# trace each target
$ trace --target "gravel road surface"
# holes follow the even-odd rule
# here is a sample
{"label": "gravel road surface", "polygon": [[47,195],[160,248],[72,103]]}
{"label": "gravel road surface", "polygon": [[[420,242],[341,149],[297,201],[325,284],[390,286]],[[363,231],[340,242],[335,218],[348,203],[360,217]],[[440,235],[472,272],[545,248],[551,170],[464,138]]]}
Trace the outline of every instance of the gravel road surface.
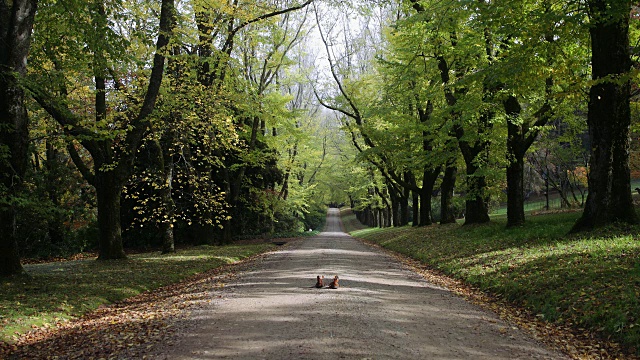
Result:
{"label": "gravel road surface", "polygon": [[[343,233],[337,209],[329,209],[326,231],[316,237],[293,241],[281,250],[270,254],[251,264],[221,292],[216,292],[214,301],[194,311],[186,321],[189,331],[176,338],[174,344],[163,349],[160,354],[167,359],[464,359],[565,359],[563,355],[548,349],[514,327],[443,289],[429,283],[388,255]],[[340,278],[340,289],[314,288],[316,275],[324,275],[326,280],[337,274]]]}

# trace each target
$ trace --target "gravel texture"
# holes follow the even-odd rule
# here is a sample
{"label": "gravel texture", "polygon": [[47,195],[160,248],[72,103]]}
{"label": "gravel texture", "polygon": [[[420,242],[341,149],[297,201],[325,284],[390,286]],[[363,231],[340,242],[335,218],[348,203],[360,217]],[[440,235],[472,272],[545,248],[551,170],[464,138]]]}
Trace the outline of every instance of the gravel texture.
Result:
{"label": "gravel texture", "polygon": [[[158,350],[154,358],[179,359],[217,359],[221,358],[244,359],[564,359],[563,355],[548,349],[509,324],[437,286],[431,284],[385,253],[362,243],[342,232],[338,209],[330,209],[326,230],[316,237],[294,241],[281,250],[268,255],[252,263],[230,283],[213,296],[216,300],[194,310],[182,325],[184,330],[170,345]],[[340,276],[340,287],[335,290],[326,287],[318,289],[314,287],[317,275],[324,275],[326,284],[335,275]]]}

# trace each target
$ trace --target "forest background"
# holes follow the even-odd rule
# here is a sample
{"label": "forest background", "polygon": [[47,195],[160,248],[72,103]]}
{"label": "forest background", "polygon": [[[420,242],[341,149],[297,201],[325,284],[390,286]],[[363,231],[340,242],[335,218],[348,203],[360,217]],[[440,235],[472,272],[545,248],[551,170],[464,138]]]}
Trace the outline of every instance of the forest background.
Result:
{"label": "forest background", "polygon": [[563,208],[586,208],[573,230],[580,231],[615,221],[638,223],[631,197],[631,177],[640,175],[637,92],[638,8],[629,1],[580,0],[442,1],[206,1],[51,1],[19,0],[0,4],[0,92],[1,143],[0,274],[21,273],[20,257],[56,257],[97,248],[100,259],[126,258],[124,248],[162,248],[165,253],[174,251],[176,244],[219,244],[247,238],[279,236],[322,228],[327,205],[350,204],[362,222],[372,226],[420,226],[464,220],[465,224],[487,223],[491,212],[506,206],[507,226],[521,226],[525,220],[525,199],[558,198]]}

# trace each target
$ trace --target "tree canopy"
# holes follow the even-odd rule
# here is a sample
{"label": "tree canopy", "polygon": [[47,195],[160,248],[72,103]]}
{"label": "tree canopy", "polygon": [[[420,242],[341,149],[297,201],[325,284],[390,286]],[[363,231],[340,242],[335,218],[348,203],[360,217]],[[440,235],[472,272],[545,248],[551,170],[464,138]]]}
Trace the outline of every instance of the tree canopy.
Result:
{"label": "tree canopy", "polygon": [[100,259],[121,259],[127,247],[159,247],[165,252],[174,252],[176,244],[227,243],[246,238],[274,236],[322,228],[327,206],[351,205],[362,221],[372,226],[424,226],[464,219],[465,225],[489,223],[491,210],[505,205],[509,227],[524,224],[526,198],[560,197],[563,207],[586,207],[574,230],[580,231],[618,221],[637,223],[629,179],[636,168],[629,161],[637,88],[638,9],[628,1],[598,0],[563,2],[540,0],[443,1],[411,0],[352,2],[312,0],[234,1],[171,0],[147,1],[20,0],[0,2],[0,222],[3,227],[0,243],[0,275],[21,273],[20,256],[51,256],[96,248]]}

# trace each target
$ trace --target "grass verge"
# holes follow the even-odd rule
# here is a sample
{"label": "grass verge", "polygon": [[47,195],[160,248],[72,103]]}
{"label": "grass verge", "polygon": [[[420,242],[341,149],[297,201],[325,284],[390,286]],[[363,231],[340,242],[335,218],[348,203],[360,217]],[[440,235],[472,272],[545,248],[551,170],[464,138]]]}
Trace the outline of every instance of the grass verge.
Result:
{"label": "grass verge", "polygon": [[[352,235],[378,244],[388,249],[418,260],[426,265],[527,309],[538,317],[553,323],[567,325],[578,331],[585,329],[599,334],[602,339],[619,344],[630,353],[640,355],[640,254],[639,227],[609,227],[587,236],[567,236],[568,232],[580,213],[531,216],[524,227],[507,229],[505,219],[499,219],[483,226],[468,226],[450,225],[415,228],[364,229],[352,231]],[[342,220],[346,223],[352,222],[350,214]]]}
{"label": "grass verge", "polygon": [[115,302],[167,285],[181,281],[192,275],[238,261],[243,259],[276,248],[271,244],[251,244],[249,245],[203,246],[180,250],[173,254],[146,253],[131,255],[128,260],[107,261],[81,260],[25,265],[26,275],[0,280],[0,341],[12,342],[20,335],[33,328],[54,326],[59,322],[80,316],[97,308],[101,305]]}

